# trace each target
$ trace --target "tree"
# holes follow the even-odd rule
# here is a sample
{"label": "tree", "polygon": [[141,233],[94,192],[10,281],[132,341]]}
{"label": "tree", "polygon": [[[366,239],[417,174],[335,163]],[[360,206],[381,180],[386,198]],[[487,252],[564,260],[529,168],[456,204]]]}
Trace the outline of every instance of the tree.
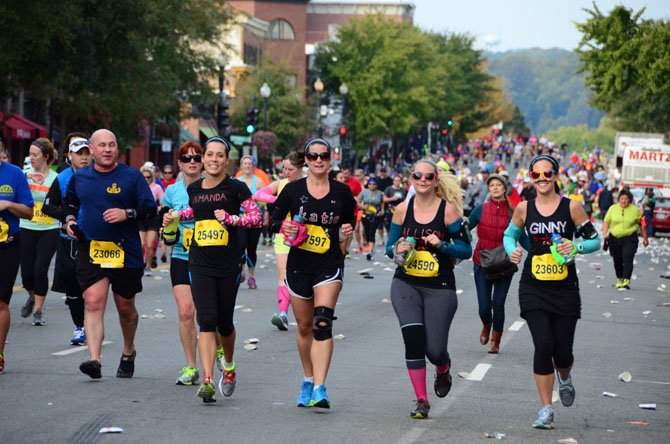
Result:
{"label": "tree", "polygon": [[586,152],[590,152],[597,146],[613,154],[616,130],[606,127],[602,125],[595,129],[590,129],[585,125],[577,125],[579,126],[563,127],[548,132],[544,135],[550,140],[554,141],[559,145],[564,144],[568,144],[568,151]]}
{"label": "tree", "polygon": [[611,117],[616,127],[630,131],[666,132],[670,129],[670,22],[666,20],[642,20],[643,9],[636,13],[631,9],[617,5],[608,15],[604,15],[594,3],[593,10],[584,9],[591,16],[584,23],[576,24],[582,36],[577,52],[581,56],[582,65],[579,72],[586,72],[585,82],[592,92],[591,103]]}
{"label": "tree", "polygon": [[527,125],[526,125],[524,116],[517,105],[514,105],[513,113],[511,119],[504,122],[503,127],[505,131],[513,134],[517,134],[522,133],[528,136],[530,135],[530,131]]}
{"label": "tree", "polygon": [[221,0],[54,0],[47,2],[26,1],[1,2],[0,17],[0,99],[10,97],[22,89],[28,90],[33,97],[52,100],[55,112],[59,114],[64,127],[80,130],[90,130],[104,126],[112,129],[123,138],[132,139],[138,136],[138,122],[157,121],[167,115],[178,116],[179,102],[194,97],[204,101],[212,98],[205,78],[216,70],[216,63],[205,49],[219,42],[223,27],[232,19],[229,11]]}
{"label": "tree", "polygon": [[[268,129],[275,133],[277,139],[275,145],[278,152],[283,155],[302,146],[308,137],[309,119],[307,115],[307,109],[302,100],[302,90],[295,86],[291,86],[289,80],[293,72],[288,66],[267,62],[256,67],[252,73],[240,81],[231,110],[231,118],[233,130],[241,133],[246,126],[247,110],[252,107],[252,98],[257,97],[256,107],[261,109],[260,88],[263,83],[267,82],[271,89],[271,95],[268,100]],[[259,120],[263,121],[262,109]]]}

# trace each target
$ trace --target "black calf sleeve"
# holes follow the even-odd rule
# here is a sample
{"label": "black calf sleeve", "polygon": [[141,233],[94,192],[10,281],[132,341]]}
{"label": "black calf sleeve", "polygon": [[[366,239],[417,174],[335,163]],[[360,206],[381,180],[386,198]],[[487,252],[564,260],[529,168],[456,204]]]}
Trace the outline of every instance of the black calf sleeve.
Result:
{"label": "black calf sleeve", "polygon": [[408,369],[420,369],[425,368],[426,342],[426,335],[425,326],[421,324],[409,324],[411,325],[402,326],[401,329],[405,346],[405,354],[406,364]]}

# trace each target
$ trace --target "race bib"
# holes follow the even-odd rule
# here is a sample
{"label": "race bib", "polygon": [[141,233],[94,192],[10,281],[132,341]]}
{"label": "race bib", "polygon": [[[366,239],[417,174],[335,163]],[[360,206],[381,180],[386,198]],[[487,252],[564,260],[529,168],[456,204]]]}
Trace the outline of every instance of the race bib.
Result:
{"label": "race bib", "polygon": [[91,241],[90,246],[89,254],[93,264],[99,265],[102,268],[123,268],[124,266],[125,253],[121,247],[114,242],[104,241]]}
{"label": "race bib", "polygon": [[330,247],[330,239],[322,227],[317,225],[306,224],[307,232],[307,238],[303,244],[298,248],[311,252],[321,254],[326,253]]}
{"label": "race bib", "polygon": [[35,202],[34,209],[34,215],[30,222],[38,224],[45,225],[50,225],[54,223],[54,219],[46,215],[42,212],[43,203]]}
{"label": "race bib", "polygon": [[568,270],[566,266],[557,264],[552,254],[548,253],[548,254],[533,256],[532,259],[532,274],[537,280],[546,281],[558,281],[566,279],[568,275]]}
{"label": "race bib", "polygon": [[229,235],[228,231],[218,220],[212,219],[205,220],[196,221],[195,226],[195,241],[197,245],[202,247],[209,246],[228,246]]}
{"label": "race bib", "polygon": [[421,251],[417,251],[413,259],[409,263],[405,264],[405,272],[407,275],[419,277],[433,277],[438,275],[439,269],[439,263],[433,255],[427,251],[423,250]]}
{"label": "race bib", "polygon": [[182,243],[183,247],[186,252],[189,252],[191,244],[193,237],[194,229],[192,228],[184,228],[183,230],[183,234]]}
{"label": "race bib", "polygon": [[0,243],[6,243],[8,239],[9,227],[7,223],[4,220],[0,219]]}

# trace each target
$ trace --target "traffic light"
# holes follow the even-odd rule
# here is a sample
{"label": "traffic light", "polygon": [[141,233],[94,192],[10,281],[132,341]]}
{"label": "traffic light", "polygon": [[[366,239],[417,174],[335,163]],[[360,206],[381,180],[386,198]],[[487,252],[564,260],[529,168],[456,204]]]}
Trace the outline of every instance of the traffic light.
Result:
{"label": "traffic light", "polygon": [[219,110],[217,116],[217,127],[219,131],[220,135],[227,136],[228,132],[228,129],[230,125],[230,116],[228,112],[228,106],[225,102],[219,105]]}
{"label": "traffic light", "polygon": [[448,129],[445,128],[441,130],[441,134],[444,136],[448,135]]}
{"label": "traffic light", "polygon": [[256,108],[249,108],[247,114],[247,122],[248,124],[246,130],[248,134],[252,134],[256,131],[258,122],[258,109]]}
{"label": "traffic light", "polygon": [[345,136],[347,133],[347,128],[345,127],[340,127],[339,132],[341,136]]}
{"label": "traffic light", "polygon": [[340,159],[340,147],[338,146],[334,148],[334,160],[339,161]]}
{"label": "traffic light", "polygon": [[448,126],[451,127],[453,126],[453,122],[450,118],[447,123]]}

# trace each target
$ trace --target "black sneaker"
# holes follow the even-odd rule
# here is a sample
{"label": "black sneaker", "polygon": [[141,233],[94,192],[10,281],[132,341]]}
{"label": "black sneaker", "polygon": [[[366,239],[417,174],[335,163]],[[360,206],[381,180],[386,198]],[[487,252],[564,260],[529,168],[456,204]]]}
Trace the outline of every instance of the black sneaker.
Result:
{"label": "black sneaker", "polygon": [[101,374],[101,366],[100,362],[94,360],[90,360],[84,362],[80,364],[79,368],[81,372],[87,375],[92,379],[101,379],[102,375]]}
{"label": "black sneaker", "polygon": [[134,373],[134,362],[136,355],[136,351],[134,351],[132,355],[128,356],[122,354],[121,360],[117,371],[116,378],[132,378]]}
{"label": "black sneaker", "polygon": [[153,269],[157,268],[157,266],[158,266],[156,257],[155,256],[152,258],[151,267]]}
{"label": "black sneaker", "polygon": [[438,397],[443,398],[447,396],[451,388],[452,384],[452,379],[449,371],[443,373],[439,373],[439,372],[435,374],[434,391]]}
{"label": "black sneaker", "polygon": [[416,406],[414,410],[410,413],[410,417],[414,419],[427,419],[429,410],[430,410],[430,406],[427,400],[423,399],[416,400]]}
{"label": "black sneaker", "polygon": [[26,318],[31,314],[32,314],[34,306],[35,303],[33,299],[29,296],[26,302],[21,308],[21,317]]}

